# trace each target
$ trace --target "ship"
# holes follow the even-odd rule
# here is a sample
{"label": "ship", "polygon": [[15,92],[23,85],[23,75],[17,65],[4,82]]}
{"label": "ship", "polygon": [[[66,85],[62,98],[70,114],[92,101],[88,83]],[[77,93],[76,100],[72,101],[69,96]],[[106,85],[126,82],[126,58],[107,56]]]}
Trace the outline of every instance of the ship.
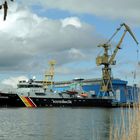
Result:
{"label": "ship", "polygon": [[[114,107],[126,107],[134,105],[132,104],[138,102],[138,98],[140,90],[136,85],[132,86],[126,86],[127,82],[119,79],[114,79],[113,82],[114,89],[117,93],[115,97],[113,95],[109,97],[107,96],[102,96],[98,93],[100,93],[100,84],[101,78],[100,80],[94,79],[87,80],[79,78],[80,79],[76,78],[71,81],[67,81],[67,85],[63,82],[56,82],[54,88],[50,88],[45,89],[41,81],[37,81],[34,79],[26,80],[22,80],[17,84],[17,88],[13,90],[5,91],[1,91],[0,94],[0,107],[105,107],[109,108]],[[121,88],[120,92],[117,91]],[[60,91],[60,87],[61,85],[61,89]]]}
{"label": "ship", "polygon": [[113,105],[114,99],[112,98],[103,98],[95,96],[93,93],[84,92],[83,90],[71,89],[61,92],[56,92],[51,90],[45,89],[44,88],[42,84],[32,79],[31,79],[27,81],[25,80],[19,81],[18,85],[16,90],[8,92],[0,92],[0,107],[113,107],[114,103]]}

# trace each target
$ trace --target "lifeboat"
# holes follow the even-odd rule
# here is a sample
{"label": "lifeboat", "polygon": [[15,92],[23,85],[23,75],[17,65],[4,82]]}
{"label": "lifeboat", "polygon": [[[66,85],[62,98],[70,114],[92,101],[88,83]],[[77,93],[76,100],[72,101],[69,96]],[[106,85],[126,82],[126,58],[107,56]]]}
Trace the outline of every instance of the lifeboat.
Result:
{"label": "lifeboat", "polygon": [[67,94],[73,95],[78,94],[78,92],[73,90],[67,90]]}
{"label": "lifeboat", "polygon": [[88,97],[88,94],[84,93],[80,94],[81,97]]}

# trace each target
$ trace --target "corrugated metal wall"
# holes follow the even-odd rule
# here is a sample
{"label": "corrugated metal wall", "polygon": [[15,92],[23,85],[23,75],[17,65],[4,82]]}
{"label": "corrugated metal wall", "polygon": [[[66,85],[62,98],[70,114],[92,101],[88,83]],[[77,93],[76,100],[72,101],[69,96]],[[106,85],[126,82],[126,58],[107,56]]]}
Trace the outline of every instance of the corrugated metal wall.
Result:
{"label": "corrugated metal wall", "polygon": [[[118,98],[118,101],[123,102],[133,102],[138,101],[139,97],[139,91],[140,91],[138,87],[135,86],[137,85],[131,86],[127,86],[127,81],[125,81],[118,79],[116,81],[116,79],[112,81],[113,85],[113,88],[115,92],[116,95],[117,93],[116,98]],[[100,90],[100,85],[95,83],[91,83],[91,80],[90,83],[86,82],[87,83],[83,83],[83,90],[88,92],[91,91],[95,92],[95,93],[97,96]],[[64,83],[63,85],[55,86],[55,90],[59,92],[61,92],[69,89],[70,88],[69,84],[65,85]]]}

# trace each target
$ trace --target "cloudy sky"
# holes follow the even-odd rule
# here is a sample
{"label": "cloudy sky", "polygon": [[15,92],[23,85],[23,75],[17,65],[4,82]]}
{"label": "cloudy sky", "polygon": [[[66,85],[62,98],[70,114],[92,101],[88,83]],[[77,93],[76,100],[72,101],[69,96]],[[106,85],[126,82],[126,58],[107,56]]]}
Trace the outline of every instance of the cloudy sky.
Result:
{"label": "cloudy sky", "polygon": [[[56,60],[55,75],[55,81],[70,80],[76,77],[91,78],[101,78],[101,70],[102,66],[98,67],[96,65],[95,60],[98,55],[103,53],[102,49],[97,47],[98,44],[105,43],[119,26],[123,22],[127,23],[131,28],[136,36],[138,41],[140,41],[140,0],[131,1],[133,0],[104,0],[106,1],[98,0],[16,0],[13,2],[8,1],[9,6],[7,20],[3,22],[3,10],[0,11],[0,83],[3,84],[15,83],[17,79],[25,78],[30,78],[35,75],[38,80],[42,80],[44,77],[44,73],[48,66],[48,60]],[[136,71],[137,77],[136,82],[140,83],[140,67],[137,62],[140,61],[138,50],[139,48],[135,43],[129,34],[127,33],[123,42],[122,48],[118,53],[116,57],[117,65],[112,67],[114,77],[133,82],[133,72]],[[123,33],[124,29],[123,28],[112,42],[112,52]]]}

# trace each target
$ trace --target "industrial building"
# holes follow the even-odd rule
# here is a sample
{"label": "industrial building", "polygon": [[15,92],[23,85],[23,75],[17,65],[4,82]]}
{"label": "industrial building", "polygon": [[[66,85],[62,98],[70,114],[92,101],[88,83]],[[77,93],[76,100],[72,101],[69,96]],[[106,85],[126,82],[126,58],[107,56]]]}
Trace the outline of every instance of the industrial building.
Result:
{"label": "industrial building", "polygon": [[[119,79],[114,79],[112,82],[114,92],[117,100],[122,103],[133,102],[137,102],[139,98],[139,94],[140,90],[137,86],[138,85],[129,86],[127,81],[126,81]],[[95,94],[97,96],[101,96],[100,89],[100,87],[101,79],[84,79],[86,80],[82,80],[81,83],[83,91],[93,94]],[[73,80],[69,81],[65,81],[57,82],[54,83],[54,90],[58,92],[60,92],[65,91],[70,89],[71,85],[72,83],[73,85]]]}

